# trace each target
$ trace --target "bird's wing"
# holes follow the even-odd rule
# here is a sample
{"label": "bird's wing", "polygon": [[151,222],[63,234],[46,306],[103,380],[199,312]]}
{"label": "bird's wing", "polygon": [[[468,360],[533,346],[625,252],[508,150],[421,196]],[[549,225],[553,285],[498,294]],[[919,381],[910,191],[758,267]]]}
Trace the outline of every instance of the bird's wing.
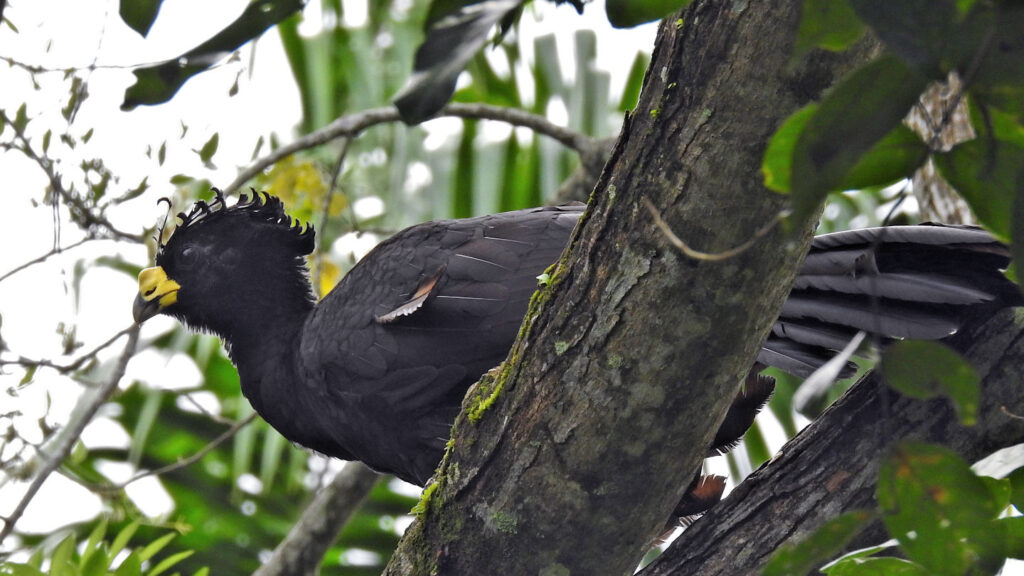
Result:
{"label": "bird's wing", "polygon": [[[819,236],[814,241],[781,314],[759,356],[759,361],[800,376],[807,376],[832,356],[831,350],[840,350],[861,330],[879,336],[883,342],[891,338],[939,339],[953,334],[972,311],[994,302],[1004,305],[1019,303],[1020,295],[1001,273],[1009,263],[1009,249],[982,230],[973,227],[925,225],[861,229]],[[852,375],[853,367],[849,365],[843,376]]]}
{"label": "bird's wing", "polygon": [[[348,273],[333,291],[318,304],[304,327],[300,351],[304,385],[315,387],[325,402],[337,409],[339,440],[364,461],[369,459],[350,447],[374,437],[378,446],[389,441],[427,443],[432,450],[442,448],[465,391],[483,372],[504,360],[524,316],[528,302],[538,283],[537,277],[559,257],[582,210],[582,205],[533,209],[462,220],[431,222],[409,228],[380,244]],[[377,463],[377,467],[402,474],[396,466]],[[431,468],[440,456],[434,453]]]}

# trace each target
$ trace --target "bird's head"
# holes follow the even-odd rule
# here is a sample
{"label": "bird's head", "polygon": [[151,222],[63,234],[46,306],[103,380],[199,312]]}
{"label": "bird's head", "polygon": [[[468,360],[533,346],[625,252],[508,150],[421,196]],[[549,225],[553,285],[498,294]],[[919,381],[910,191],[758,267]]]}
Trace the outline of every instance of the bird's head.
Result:
{"label": "bird's head", "polygon": [[138,324],[162,312],[175,317],[191,326],[223,335],[227,334],[233,318],[247,314],[260,314],[255,304],[260,302],[286,305],[289,297],[307,301],[311,298],[303,257],[314,250],[314,232],[311,224],[305,227],[286,214],[281,200],[265,193],[242,194],[238,202],[229,207],[218,190],[216,198],[210,203],[200,201],[187,213],[178,213],[180,223],[166,242],[158,247],[155,266],[142,271],[139,276],[139,291],[133,305],[133,316]]}

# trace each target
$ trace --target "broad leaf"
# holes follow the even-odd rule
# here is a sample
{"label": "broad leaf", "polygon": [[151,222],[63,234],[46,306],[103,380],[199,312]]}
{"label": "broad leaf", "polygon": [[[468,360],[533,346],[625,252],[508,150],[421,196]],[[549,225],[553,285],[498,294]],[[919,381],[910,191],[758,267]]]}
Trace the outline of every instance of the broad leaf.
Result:
{"label": "broad leaf", "polygon": [[929,572],[917,564],[898,558],[868,558],[862,559],[855,559],[843,560],[823,571],[829,576],[930,576]]}
{"label": "broad leaf", "polygon": [[889,185],[911,176],[927,159],[929,151],[927,144],[921,140],[916,133],[904,124],[899,124],[867,151],[848,173],[839,190],[850,190]]}
{"label": "broad leaf", "polygon": [[146,36],[150,30],[156,18],[163,0],[121,0],[119,3],[119,13],[123,21],[130,27],[141,35]]}
{"label": "broad leaf", "polygon": [[633,0],[607,0],[605,8],[608,20],[615,28],[628,28],[663,18],[676,11],[688,6],[693,0],[648,0],[641,2]]}
{"label": "broad leaf", "polygon": [[793,154],[798,139],[802,133],[808,122],[818,109],[818,103],[811,103],[790,115],[776,131],[768,144],[762,164],[765,186],[777,192],[788,194],[791,190],[791,177]]}
{"label": "broad leaf", "polygon": [[977,413],[980,400],[979,379],[975,371],[957,352],[939,342],[919,340],[903,340],[889,347],[882,355],[881,368],[889,385],[904,394],[916,398],[926,399],[941,395],[952,400],[960,421],[963,425],[973,425],[977,419]]}
{"label": "broad leaf", "polygon": [[520,6],[523,0],[488,0],[469,5],[438,19],[430,28],[425,39],[416,52],[413,73],[392,101],[407,124],[417,124],[436,114],[450,99],[454,91],[458,76],[477,52],[486,42],[492,28]]}
{"label": "broad leaf", "polygon": [[857,16],[870,27],[889,49],[903,61],[922,74],[936,78],[945,78],[945,73],[940,65],[947,51],[947,44],[953,36],[955,29],[955,18],[957,14],[954,0],[903,0],[899,2],[888,0],[849,0]]}
{"label": "broad leaf", "polygon": [[984,138],[978,138],[958,145],[949,151],[935,156],[936,165],[940,173],[965,199],[980,222],[998,237],[1004,240],[1011,238],[1011,223],[1015,200],[1021,176],[1020,170],[1024,163],[1024,149],[1005,142]]}
{"label": "broad leaf", "polygon": [[776,551],[763,571],[762,576],[796,576],[807,574],[841,552],[848,543],[876,517],[869,511],[855,511],[844,514],[829,521],[798,544],[783,547]]}
{"label": "broad leaf", "polygon": [[959,455],[944,447],[916,442],[903,442],[896,446],[883,462],[879,477],[877,498],[883,513],[883,520],[890,534],[899,541],[908,558],[926,568],[932,575],[957,575],[995,572],[1002,564],[1006,543],[1006,529],[994,521],[1003,509],[985,482],[975,475]]}
{"label": "broad leaf", "polygon": [[801,19],[794,48],[794,60],[814,48],[821,48],[832,51],[843,51],[863,34],[864,24],[856,15],[847,0],[803,0]]}
{"label": "broad leaf", "polygon": [[858,69],[830,92],[806,124],[795,145],[792,164],[791,184],[795,220],[801,221],[811,216],[829,192],[842,184],[867,151],[898,125],[917,100],[927,81],[923,76],[916,74],[896,57],[884,56]]}
{"label": "broad leaf", "polygon": [[151,105],[167,102],[189,78],[217,63],[242,45],[259,36],[267,29],[302,9],[304,0],[255,0],[247,6],[244,12],[233,22],[210,39],[176,58],[160,64],[139,68],[133,71],[137,82],[126,90],[124,101],[121,106],[122,110],[130,110],[140,105]]}

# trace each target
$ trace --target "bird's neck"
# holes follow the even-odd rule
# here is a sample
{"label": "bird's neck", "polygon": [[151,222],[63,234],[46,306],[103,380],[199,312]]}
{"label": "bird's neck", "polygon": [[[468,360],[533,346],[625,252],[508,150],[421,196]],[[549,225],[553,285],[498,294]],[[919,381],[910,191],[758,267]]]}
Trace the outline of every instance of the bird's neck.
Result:
{"label": "bird's neck", "polygon": [[255,385],[271,377],[281,379],[295,374],[296,369],[295,358],[304,323],[315,306],[307,277],[269,279],[269,285],[256,286],[248,290],[241,290],[234,296],[236,300],[230,317],[222,318],[214,331],[220,335],[239,371],[243,392],[252,400]]}

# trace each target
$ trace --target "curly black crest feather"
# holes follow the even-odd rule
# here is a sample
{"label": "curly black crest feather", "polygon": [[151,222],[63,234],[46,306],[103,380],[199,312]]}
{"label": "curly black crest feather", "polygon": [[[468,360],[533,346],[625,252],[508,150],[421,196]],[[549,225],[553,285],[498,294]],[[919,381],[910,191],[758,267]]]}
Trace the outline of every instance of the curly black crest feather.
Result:
{"label": "curly black crest feather", "polygon": [[[285,212],[283,203],[277,197],[251,189],[251,196],[244,192],[240,196],[238,202],[228,207],[222,190],[213,187],[215,197],[210,203],[200,200],[195,203],[189,212],[179,212],[176,217],[182,222],[175,228],[174,233],[192,228],[202,223],[213,221],[226,217],[245,215],[254,220],[278,226],[289,234],[293,240],[292,247],[302,254],[310,254],[314,249],[315,230],[311,223],[303,224],[299,219],[294,219]],[[160,242],[158,246],[158,252],[162,252],[168,243]],[[163,237],[162,226],[157,238]]]}

